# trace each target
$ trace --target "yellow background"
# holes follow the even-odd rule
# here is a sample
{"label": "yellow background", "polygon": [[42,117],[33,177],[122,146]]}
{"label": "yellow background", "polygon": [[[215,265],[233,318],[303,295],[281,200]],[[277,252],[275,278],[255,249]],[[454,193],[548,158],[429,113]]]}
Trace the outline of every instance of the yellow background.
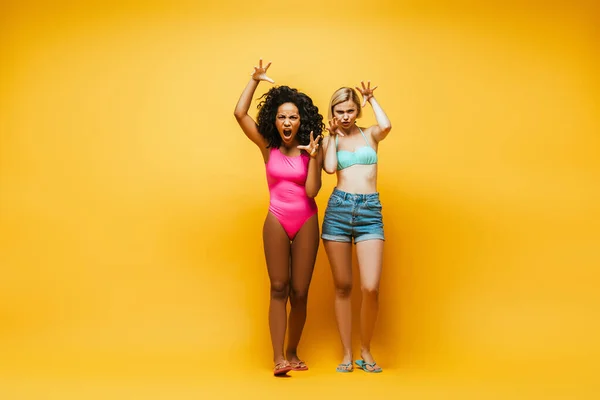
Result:
{"label": "yellow background", "polygon": [[[86,2],[82,4],[4,1],[0,7],[0,394],[4,398],[299,398],[314,397],[425,398],[592,397],[600,347],[598,283],[600,276],[600,161],[598,9],[591,1],[521,2],[415,2],[403,1],[293,2],[224,0],[216,2]],[[269,199],[260,152],[244,137],[233,116],[233,108],[259,57],[272,61],[269,77],[309,93],[325,116],[330,94],[339,87],[369,80],[379,87],[375,94],[392,121],[393,131],[380,147],[379,183],[387,237],[381,296],[381,313],[372,349],[385,374],[334,374],[340,350],[333,314],[333,292],[328,263],[321,247],[310,294],[308,319],[300,352],[312,371],[286,380],[273,380],[267,321],[268,283],[262,250],[261,229]],[[326,175],[318,200],[321,217],[336,178]],[[375,122],[369,108],[361,124]],[[270,87],[261,82],[256,98]]]}

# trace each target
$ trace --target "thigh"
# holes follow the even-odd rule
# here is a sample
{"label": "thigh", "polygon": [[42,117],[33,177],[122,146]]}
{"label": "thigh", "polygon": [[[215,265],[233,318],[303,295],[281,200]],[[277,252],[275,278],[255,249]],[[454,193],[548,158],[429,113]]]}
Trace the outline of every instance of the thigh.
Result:
{"label": "thigh", "polygon": [[340,242],[327,240],[323,240],[324,245],[330,265],[334,282],[337,287],[352,287],[352,242]]}
{"label": "thigh", "polygon": [[379,286],[382,269],[383,253],[384,240],[374,239],[372,240],[367,240],[356,243],[357,253],[357,257],[359,266],[361,285],[363,289],[370,290],[377,290]]}
{"label": "thigh", "polygon": [[288,284],[290,277],[290,243],[287,234],[275,216],[269,211],[265,220],[263,228],[263,240],[265,257],[269,276],[271,283],[284,284]]}
{"label": "thigh", "polygon": [[300,293],[307,292],[311,281],[317,254],[320,240],[319,237],[319,226],[318,215],[316,214],[308,219],[296,235],[292,243],[291,248],[292,259],[291,270],[292,277],[291,281],[293,290]]}

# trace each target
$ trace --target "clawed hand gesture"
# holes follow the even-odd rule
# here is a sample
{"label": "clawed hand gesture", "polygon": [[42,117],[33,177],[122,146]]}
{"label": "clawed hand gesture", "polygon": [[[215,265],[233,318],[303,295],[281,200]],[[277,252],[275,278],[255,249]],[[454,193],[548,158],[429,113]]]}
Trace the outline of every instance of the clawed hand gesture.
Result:
{"label": "clawed hand gesture", "polygon": [[378,87],[376,86],[370,89],[370,82],[369,80],[366,87],[363,80],[362,82],[361,80],[362,89],[357,86],[358,87],[354,87],[362,94],[363,98],[363,100],[362,107],[366,106],[367,101],[371,99],[373,96],[373,91]]}
{"label": "clawed hand gesture", "polygon": [[254,66],[254,71],[251,75],[253,80],[260,81],[262,80],[267,81],[274,84],[274,80],[270,78],[266,75],[266,73],[272,62],[268,62],[268,63],[264,68],[262,59],[259,60],[259,65],[258,67]]}
{"label": "clawed hand gesture", "polygon": [[316,157],[319,147],[319,142],[322,138],[322,135],[317,136],[316,140],[314,138],[312,130],[310,133],[310,143],[307,145],[298,145],[297,148],[306,151],[310,156],[312,158]]}
{"label": "clawed hand gesture", "polygon": [[327,128],[331,136],[339,135],[341,136],[345,136],[339,128],[339,125],[338,120],[334,115],[333,119],[328,121],[329,123],[329,128]]}

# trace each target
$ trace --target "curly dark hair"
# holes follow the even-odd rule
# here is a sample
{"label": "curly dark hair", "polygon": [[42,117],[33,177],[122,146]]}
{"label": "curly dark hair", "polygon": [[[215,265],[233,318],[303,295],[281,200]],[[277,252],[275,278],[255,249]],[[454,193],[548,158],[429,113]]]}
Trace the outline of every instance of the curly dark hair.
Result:
{"label": "curly dark hair", "polygon": [[298,140],[302,146],[310,144],[310,133],[312,130],[314,139],[321,134],[325,128],[322,116],[310,97],[296,89],[285,86],[278,86],[272,88],[266,93],[259,98],[260,102],[257,107],[259,110],[257,118],[257,127],[259,132],[268,142],[268,147],[272,147],[279,148],[282,144],[282,140],[275,123],[277,111],[280,105],[289,102],[295,104],[299,111],[300,117],[300,126],[297,134]]}

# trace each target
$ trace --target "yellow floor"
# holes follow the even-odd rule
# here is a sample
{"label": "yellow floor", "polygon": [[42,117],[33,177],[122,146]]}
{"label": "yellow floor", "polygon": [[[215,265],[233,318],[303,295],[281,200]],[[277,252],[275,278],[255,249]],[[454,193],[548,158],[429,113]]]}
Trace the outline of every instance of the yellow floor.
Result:
{"label": "yellow floor", "polygon": [[534,371],[520,372],[518,376],[508,373],[488,375],[489,365],[478,371],[429,370],[415,367],[387,367],[382,374],[368,374],[358,370],[348,374],[336,373],[334,360],[311,363],[309,371],[292,373],[289,378],[272,378],[267,362],[261,361],[257,367],[246,362],[238,363],[232,359],[217,361],[216,357],[186,356],[172,356],[108,355],[104,357],[97,355],[60,358],[59,353],[45,358],[39,355],[28,360],[14,360],[10,366],[4,358],[0,370],[0,399],[111,399],[228,399],[232,398],[247,399],[409,399],[589,399],[597,398],[591,375],[563,379],[557,374],[538,373]]}

